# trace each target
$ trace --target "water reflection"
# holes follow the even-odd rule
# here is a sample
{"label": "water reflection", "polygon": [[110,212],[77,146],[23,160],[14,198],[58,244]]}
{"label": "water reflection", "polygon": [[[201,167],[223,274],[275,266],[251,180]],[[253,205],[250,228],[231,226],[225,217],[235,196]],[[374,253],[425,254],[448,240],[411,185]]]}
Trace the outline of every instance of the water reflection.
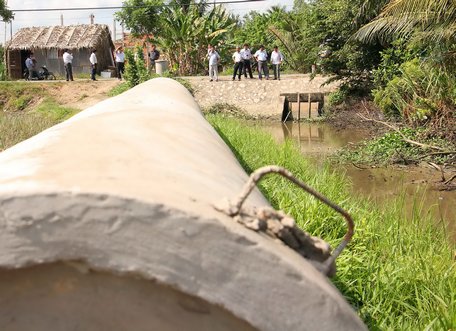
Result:
{"label": "water reflection", "polygon": [[[410,214],[416,204],[421,205],[425,211],[433,214],[437,219],[446,222],[456,241],[456,215],[455,211],[456,201],[456,192],[438,191],[433,188],[440,178],[437,171],[420,167],[410,168],[374,168],[360,169],[354,166],[337,166],[340,170],[345,172],[353,185],[353,191],[380,203],[386,200],[398,197],[405,193],[406,213]],[[258,124],[264,129],[272,134],[281,143],[287,138],[297,142],[302,153],[317,162],[323,162],[326,157],[342,147],[358,142],[368,137],[363,130],[339,130],[324,123],[276,123],[269,122]]]}

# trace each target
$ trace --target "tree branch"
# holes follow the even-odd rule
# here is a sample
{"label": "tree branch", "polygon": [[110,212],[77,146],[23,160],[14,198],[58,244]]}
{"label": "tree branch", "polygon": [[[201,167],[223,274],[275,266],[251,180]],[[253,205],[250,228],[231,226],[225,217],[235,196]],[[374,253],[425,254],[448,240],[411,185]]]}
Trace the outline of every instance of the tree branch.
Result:
{"label": "tree branch", "polygon": [[392,129],[400,135],[404,141],[410,144],[418,146],[424,149],[432,149],[440,151],[451,154],[443,148],[437,146],[420,143],[416,141],[412,140],[408,138],[396,127],[386,122],[374,119],[368,118],[358,113],[357,112],[357,116],[366,121],[372,121],[378,123],[379,123]]}

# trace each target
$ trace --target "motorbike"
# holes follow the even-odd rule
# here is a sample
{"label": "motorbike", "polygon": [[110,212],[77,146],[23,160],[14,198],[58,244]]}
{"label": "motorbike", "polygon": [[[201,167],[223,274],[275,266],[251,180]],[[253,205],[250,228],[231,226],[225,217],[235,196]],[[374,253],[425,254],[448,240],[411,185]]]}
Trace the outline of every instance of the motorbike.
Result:
{"label": "motorbike", "polygon": [[[53,72],[49,71],[45,65],[43,65],[39,71],[35,71],[34,76],[33,74],[32,80],[56,80],[56,78]],[[29,77],[29,71],[26,67],[24,70],[23,77],[26,80],[30,80]]]}

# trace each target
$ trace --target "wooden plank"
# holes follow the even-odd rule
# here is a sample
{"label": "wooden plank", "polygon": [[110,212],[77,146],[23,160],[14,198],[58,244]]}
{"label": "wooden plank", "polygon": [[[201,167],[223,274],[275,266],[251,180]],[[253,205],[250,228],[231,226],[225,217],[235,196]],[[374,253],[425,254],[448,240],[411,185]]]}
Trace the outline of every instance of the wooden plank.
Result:
{"label": "wooden plank", "polygon": [[298,109],[298,121],[300,121],[301,111],[301,103],[300,94],[298,91],[297,95]]}
{"label": "wooden plank", "polygon": [[308,117],[310,120],[311,116],[311,95],[309,92],[308,97]]}

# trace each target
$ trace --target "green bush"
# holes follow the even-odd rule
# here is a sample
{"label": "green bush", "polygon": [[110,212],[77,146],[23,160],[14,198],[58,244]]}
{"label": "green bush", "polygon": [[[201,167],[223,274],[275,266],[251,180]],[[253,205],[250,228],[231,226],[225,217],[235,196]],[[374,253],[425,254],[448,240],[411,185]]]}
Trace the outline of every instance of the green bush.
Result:
{"label": "green bush", "polygon": [[442,105],[446,105],[450,108],[456,108],[454,87],[456,83],[456,78],[454,74],[438,68],[433,67],[421,61],[417,58],[415,58],[402,64],[399,69],[399,74],[390,80],[385,87],[379,87],[373,91],[374,101],[382,110],[388,116],[397,116],[411,123],[423,123],[429,120],[438,110]]}
{"label": "green bush", "polygon": [[347,99],[348,95],[348,94],[347,90],[343,89],[338,89],[338,90],[329,94],[328,98],[329,106],[334,106],[338,105],[342,103]]}
{"label": "green bush", "polygon": [[130,88],[150,79],[150,75],[147,68],[143,58],[143,53],[142,49],[138,46],[135,50],[135,54],[134,52],[128,49],[125,52],[126,61],[124,77],[127,83]]}

